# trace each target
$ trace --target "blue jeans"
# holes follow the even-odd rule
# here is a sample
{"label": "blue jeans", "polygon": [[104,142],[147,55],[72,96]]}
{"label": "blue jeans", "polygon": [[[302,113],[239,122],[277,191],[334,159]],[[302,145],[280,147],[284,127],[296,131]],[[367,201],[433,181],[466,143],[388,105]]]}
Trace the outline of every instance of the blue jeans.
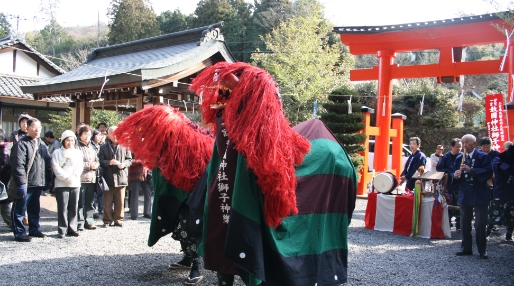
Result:
{"label": "blue jeans", "polygon": [[104,194],[97,192],[96,191],[95,196],[98,202],[97,207],[97,211],[99,212],[103,212],[103,202],[102,195]]}
{"label": "blue jeans", "polygon": [[13,200],[13,203],[11,213],[11,225],[15,238],[20,238],[27,235],[25,226],[23,225],[22,221],[25,215],[25,212],[27,212],[29,225],[29,235],[33,234],[37,234],[41,231],[39,230],[40,226],[39,224],[40,214],[40,197],[43,187],[32,187],[27,189],[27,193],[24,198],[18,199]]}

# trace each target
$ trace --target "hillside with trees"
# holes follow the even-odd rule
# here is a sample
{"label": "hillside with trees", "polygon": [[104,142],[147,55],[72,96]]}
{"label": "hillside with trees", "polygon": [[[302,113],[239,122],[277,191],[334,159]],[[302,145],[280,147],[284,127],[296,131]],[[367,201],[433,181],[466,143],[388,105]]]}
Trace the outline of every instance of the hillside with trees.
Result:
{"label": "hillside with trees", "polygon": [[[281,90],[283,104],[286,115],[293,124],[312,118],[314,106],[318,106],[317,117],[327,111],[322,105],[330,106],[330,112],[334,113],[334,99],[327,99],[335,90],[346,99],[341,90],[355,95],[353,102],[376,109],[377,81],[349,83],[349,69],[371,68],[379,63],[376,55],[352,56],[332,29],[334,25],[324,17],[322,4],[315,0],[256,0],[251,4],[241,0],[201,0],[192,14],[186,14],[177,9],[165,11],[156,15],[149,0],[111,0],[110,8],[105,12],[109,17],[109,23],[86,27],[62,27],[54,16],[59,0],[45,0],[48,4],[41,12],[48,21],[42,30],[25,33],[25,40],[36,49],[66,70],[71,70],[84,62],[88,53],[95,48],[203,26],[223,21],[224,25],[221,29],[229,48],[236,59],[262,67],[274,77]],[[468,76],[460,83],[437,84],[434,78],[395,80],[393,86],[393,111],[407,115],[405,126],[405,136],[418,135],[426,138],[423,145],[430,150],[438,144],[447,144],[456,128],[466,128],[473,131],[483,127],[484,111],[482,97],[488,93],[507,93],[507,77],[501,74],[491,75]],[[429,50],[397,53],[394,63],[402,65],[434,64],[438,62],[439,50]],[[505,52],[502,44],[466,47],[465,61],[497,59]],[[0,13],[0,36],[7,35],[11,27],[4,14]],[[424,99],[424,114],[420,114],[420,102]],[[462,110],[457,111],[457,106],[462,106]],[[444,134],[438,137],[432,134]]]}

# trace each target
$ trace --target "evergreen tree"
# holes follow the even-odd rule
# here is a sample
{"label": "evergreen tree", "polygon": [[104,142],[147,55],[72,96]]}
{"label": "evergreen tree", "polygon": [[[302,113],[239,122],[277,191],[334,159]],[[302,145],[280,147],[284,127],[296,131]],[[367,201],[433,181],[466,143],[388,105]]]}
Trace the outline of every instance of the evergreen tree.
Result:
{"label": "evergreen tree", "polygon": [[57,23],[53,18],[43,29],[37,32],[30,32],[25,35],[25,40],[39,52],[45,55],[51,55],[56,57],[49,58],[56,64],[60,65],[61,63],[57,58],[62,54],[74,50],[78,50],[77,44],[75,41],[62,26]]}
{"label": "evergreen tree", "polygon": [[246,47],[246,40],[247,26],[250,19],[252,5],[247,3],[243,0],[201,0],[197,5],[195,12],[194,27],[198,27],[205,26],[222,21],[225,22],[222,31],[225,38],[225,41],[231,51],[238,60],[248,60],[248,57],[245,58],[244,50]]}
{"label": "evergreen tree", "polygon": [[159,23],[151,5],[148,0],[113,0],[107,14],[110,18],[108,38],[108,42],[112,45],[155,36],[160,34]]}
{"label": "evergreen tree", "polygon": [[[363,157],[358,153],[365,150],[365,146],[363,144],[366,138],[366,134],[359,134],[355,133],[365,128],[363,122],[364,116],[361,112],[362,105],[358,103],[358,93],[345,87],[343,87],[333,91],[328,97],[329,102],[322,104],[326,112],[321,114],[321,119],[334,134],[347,152],[357,172],[358,172],[362,169],[363,161]],[[348,114],[348,101],[351,96],[352,102],[352,113]]]}
{"label": "evergreen tree", "polygon": [[249,20],[246,36],[246,47],[245,51],[253,52],[258,49],[261,51],[265,50],[265,45],[260,37],[270,33],[275,28],[279,26],[281,22],[287,21],[292,15],[292,1],[288,0],[254,0],[254,11]]}
{"label": "evergreen tree", "polygon": [[0,38],[4,38],[5,37],[10,33],[11,27],[10,23],[9,23],[5,14],[1,13],[0,14]]}
{"label": "evergreen tree", "polygon": [[273,53],[254,54],[252,58],[255,64],[265,69],[273,75],[284,96],[284,107],[286,115],[293,124],[312,118],[312,102],[318,100],[323,101],[326,97],[336,86],[340,86],[347,81],[345,74],[349,67],[341,62],[341,53],[340,46],[335,44],[330,46],[328,32],[333,28],[323,17],[321,4],[312,0],[299,0],[312,9],[305,17],[297,16],[290,18],[288,22],[283,22],[269,34],[262,38],[266,45],[266,49]]}
{"label": "evergreen tree", "polygon": [[160,29],[163,34],[171,33],[185,30],[193,28],[193,23],[194,19],[193,15],[186,15],[182,13],[179,9],[173,10],[173,12],[169,10],[161,13],[157,18],[157,20],[159,23]]}

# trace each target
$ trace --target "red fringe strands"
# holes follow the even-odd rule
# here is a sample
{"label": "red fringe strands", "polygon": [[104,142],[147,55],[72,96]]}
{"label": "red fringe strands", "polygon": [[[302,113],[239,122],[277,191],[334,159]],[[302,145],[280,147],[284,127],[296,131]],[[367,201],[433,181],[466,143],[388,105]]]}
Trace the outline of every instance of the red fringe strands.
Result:
{"label": "red fringe strands", "polygon": [[[272,77],[266,71],[245,63],[232,63],[221,62],[203,71],[194,81],[190,88],[198,94],[203,91],[202,111],[205,122],[213,124],[215,119],[216,110],[211,110],[210,105],[219,101],[218,89],[222,81],[231,73],[239,78],[239,82],[232,90],[227,102],[223,116],[229,139],[235,144],[235,149],[246,158],[248,166],[257,176],[257,182],[264,196],[264,209],[266,221],[269,226],[276,227],[280,224],[283,217],[298,213],[296,202],[296,186],[295,165],[302,164],[304,156],[310,151],[310,142],[305,138],[294,131],[284,113],[277,94],[278,89]],[[212,82],[217,76],[218,82]]]}
{"label": "red fringe strands", "polygon": [[117,138],[120,144],[126,147],[134,153],[136,158],[148,169],[159,168],[166,179],[175,186],[186,191],[191,191],[199,180],[212,156],[212,148],[214,144],[214,139],[200,127],[193,123],[176,109],[161,105],[143,109],[129,116],[119,125],[114,134]]}

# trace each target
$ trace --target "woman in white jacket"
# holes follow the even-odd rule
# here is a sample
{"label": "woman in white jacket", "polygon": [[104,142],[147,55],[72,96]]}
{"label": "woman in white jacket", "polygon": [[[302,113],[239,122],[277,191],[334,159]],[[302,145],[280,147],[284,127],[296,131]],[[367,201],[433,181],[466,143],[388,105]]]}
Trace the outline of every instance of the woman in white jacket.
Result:
{"label": "woman in white jacket", "polygon": [[55,196],[57,201],[58,229],[58,237],[63,239],[64,235],[77,237],[79,235],[77,231],[77,219],[79,195],[79,190],[81,185],[81,181],[80,177],[83,170],[83,163],[82,152],[75,148],[76,137],[73,131],[67,130],[61,134],[61,141],[62,147],[54,151],[52,155],[52,169],[55,175]]}

